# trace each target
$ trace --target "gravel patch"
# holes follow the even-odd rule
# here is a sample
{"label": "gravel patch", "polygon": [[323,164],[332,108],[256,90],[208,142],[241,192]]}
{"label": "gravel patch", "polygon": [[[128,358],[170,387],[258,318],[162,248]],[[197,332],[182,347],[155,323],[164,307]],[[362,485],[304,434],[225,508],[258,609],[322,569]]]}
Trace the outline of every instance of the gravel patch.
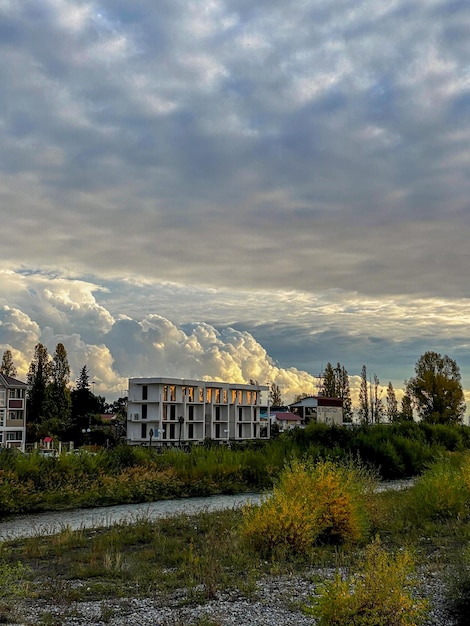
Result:
{"label": "gravel patch", "polygon": [[[17,607],[17,615],[23,617],[16,626],[27,626],[42,624],[58,626],[194,626],[203,618],[218,626],[277,626],[281,625],[314,626],[317,620],[302,613],[302,607],[315,592],[315,585],[308,577],[294,576],[269,577],[259,581],[254,591],[247,597],[236,591],[220,592],[215,599],[201,604],[191,603],[184,589],[170,595],[156,595],[150,598],[125,598],[87,602],[75,602],[65,605],[53,606],[49,604],[26,602]],[[428,574],[422,577],[422,590],[431,603],[430,619],[426,622],[426,626],[458,626],[444,610],[444,598],[445,590],[439,578]],[[314,571],[311,576],[326,575],[326,572]]]}

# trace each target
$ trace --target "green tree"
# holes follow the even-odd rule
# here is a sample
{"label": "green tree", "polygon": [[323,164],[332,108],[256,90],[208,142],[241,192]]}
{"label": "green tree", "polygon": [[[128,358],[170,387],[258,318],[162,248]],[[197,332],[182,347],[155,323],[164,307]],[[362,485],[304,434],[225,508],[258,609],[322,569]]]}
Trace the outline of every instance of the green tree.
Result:
{"label": "green tree", "polygon": [[335,370],[330,362],[328,362],[325,367],[323,374],[322,387],[322,395],[326,397],[333,398],[337,398],[337,376]]}
{"label": "green tree", "polygon": [[47,401],[48,413],[47,426],[50,433],[63,437],[71,428],[71,398],[69,386],[70,378],[70,369],[66,349],[62,343],[58,343],[50,367],[50,381],[47,387]]}
{"label": "green tree", "polygon": [[350,391],[349,375],[346,369],[338,363],[335,370],[337,381],[337,389],[338,397],[343,400],[343,422],[352,422],[353,412]]}
{"label": "green tree", "polygon": [[413,421],[413,405],[411,397],[409,395],[405,394],[402,399],[401,406],[401,411],[398,417],[402,421]]}
{"label": "green tree", "polygon": [[16,368],[14,365],[11,351],[8,349],[4,351],[0,368],[0,374],[2,374],[10,377],[14,377],[18,374]]}
{"label": "green tree", "polygon": [[390,380],[387,387],[386,406],[386,415],[388,422],[392,423],[398,421],[398,404],[393,386]]}
{"label": "green tree", "polygon": [[76,387],[71,391],[72,409],[72,426],[74,435],[74,441],[80,442],[84,439],[82,431],[88,429],[92,426],[96,414],[104,413],[106,406],[105,399],[99,396],[95,396],[90,390],[90,378],[88,369],[85,364],[80,371],[79,377],[76,381]]}
{"label": "green tree", "polygon": [[359,403],[358,414],[360,421],[364,424],[370,424],[369,402],[369,398],[366,366],[363,364],[361,372],[361,378],[359,396]]}
{"label": "green tree", "polygon": [[382,398],[381,397],[380,382],[378,376],[374,372],[374,383],[371,389],[371,415],[373,423],[381,423],[383,420],[385,414],[385,410]]}
{"label": "green tree", "polygon": [[343,366],[338,362],[335,368],[328,362],[323,373],[322,394],[326,397],[335,398],[339,398],[343,400],[343,421],[351,422],[353,413],[350,392],[349,376],[344,366]]}
{"label": "green tree", "polygon": [[282,406],[282,397],[280,389],[278,385],[273,382],[270,386],[269,397],[269,403],[271,407],[278,407]]}
{"label": "green tree", "polygon": [[420,357],[415,366],[415,376],[409,379],[406,384],[406,392],[411,398],[420,418],[429,423],[439,423],[444,424],[461,422],[465,411],[464,393],[462,388],[460,370],[455,360],[446,355],[442,356],[436,352],[428,351]]}
{"label": "green tree", "polygon": [[[39,342],[35,347],[34,356],[28,371],[27,380],[29,386],[27,398],[27,407],[28,423],[36,426],[40,425],[47,417],[47,388],[50,380],[51,368],[50,358],[46,347]],[[38,433],[32,433],[35,440]]]}

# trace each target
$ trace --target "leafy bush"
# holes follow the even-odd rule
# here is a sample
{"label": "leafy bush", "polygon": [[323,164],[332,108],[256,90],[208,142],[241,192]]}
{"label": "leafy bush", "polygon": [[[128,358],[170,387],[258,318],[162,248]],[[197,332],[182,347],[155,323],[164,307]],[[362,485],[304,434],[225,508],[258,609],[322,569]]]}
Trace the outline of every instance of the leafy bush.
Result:
{"label": "leafy bush", "polygon": [[357,466],[336,464],[330,461],[321,461],[316,464],[294,460],[282,473],[272,495],[264,500],[260,506],[249,506],[244,508],[244,521],[242,533],[258,551],[265,553],[280,551],[296,553],[306,553],[316,544],[324,542],[330,543],[357,542],[365,536],[368,526],[367,496],[371,492],[372,476],[362,468]]}
{"label": "leafy bush", "polygon": [[378,537],[366,549],[364,561],[359,564],[358,573],[344,578],[337,572],[334,580],[324,582],[319,589],[319,596],[310,600],[314,603],[306,608],[306,612],[317,617],[319,626],[416,626],[425,620],[427,611],[427,601],[413,597],[412,591],[414,582],[414,560],[407,550],[392,555],[383,548]]}
{"label": "leafy bush", "polygon": [[451,458],[447,456],[439,459],[421,476],[417,479],[414,485],[408,490],[408,515],[415,525],[431,520],[438,521],[447,519],[463,517],[467,511],[470,491],[470,458],[467,462],[460,457]]}

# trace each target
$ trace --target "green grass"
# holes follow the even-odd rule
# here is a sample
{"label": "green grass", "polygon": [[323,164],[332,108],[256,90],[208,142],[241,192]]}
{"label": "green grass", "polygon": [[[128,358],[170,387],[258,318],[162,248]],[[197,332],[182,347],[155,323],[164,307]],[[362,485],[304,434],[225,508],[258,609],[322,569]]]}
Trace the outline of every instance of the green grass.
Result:
{"label": "green grass", "polygon": [[[445,580],[449,586],[448,604],[454,615],[467,615],[466,609],[470,602],[470,535],[469,496],[464,513],[439,515],[427,514],[425,508],[434,506],[432,501],[423,497],[419,481],[416,486],[404,491],[387,491],[371,496],[369,504],[369,535],[357,544],[336,545],[321,543],[300,554],[286,550],[274,551],[269,558],[252,550],[252,543],[243,538],[243,510],[229,510],[186,515],[154,521],[143,517],[105,529],[73,530],[66,527],[53,536],[40,536],[0,543],[0,588],[6,591],[0,599],[0,620],[21,616],[22,603],[29,601],[45,606],[53,603],[63,617],[72,613],[75,602],[89,600],[102,602],[103,620],[112,620],[112,610],[109,600],[124,602],[126,598],[158,598],[163,602],[198,604],[207,602],[225,590],[247,598],[256,596],[256,582],[268,576],[300,575],[312,583],[312,590],[319,589],[327,576],[334,577],[334,572],[355,572],[362,562],[365,548],[376,536],[387,553],[397,556],[408,550],[417,568],[431,578]],[[443,482],[442,467],[432,467],[423,478],[423,483],[437,476]],[[41,623],[61,623],[57,615],[43,611]],[[415,519],[418,502],[423,508],[418,524]],[[451,477],[459,463],[453,463],[449,470]],[[204,626],[217,626],[217,622],[199,622]]]}

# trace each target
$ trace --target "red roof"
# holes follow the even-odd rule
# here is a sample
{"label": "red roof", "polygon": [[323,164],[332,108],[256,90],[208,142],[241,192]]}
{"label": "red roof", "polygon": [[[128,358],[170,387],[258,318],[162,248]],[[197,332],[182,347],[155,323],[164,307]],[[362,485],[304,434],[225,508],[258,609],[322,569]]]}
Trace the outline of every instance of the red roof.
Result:
{"label": "red roof", "polygon": [[277,420],[282,421],[302,421],[302,418],[300,416],[288,411],[284,411],[280,412],[273,412],[270,414],[275,416]]}

